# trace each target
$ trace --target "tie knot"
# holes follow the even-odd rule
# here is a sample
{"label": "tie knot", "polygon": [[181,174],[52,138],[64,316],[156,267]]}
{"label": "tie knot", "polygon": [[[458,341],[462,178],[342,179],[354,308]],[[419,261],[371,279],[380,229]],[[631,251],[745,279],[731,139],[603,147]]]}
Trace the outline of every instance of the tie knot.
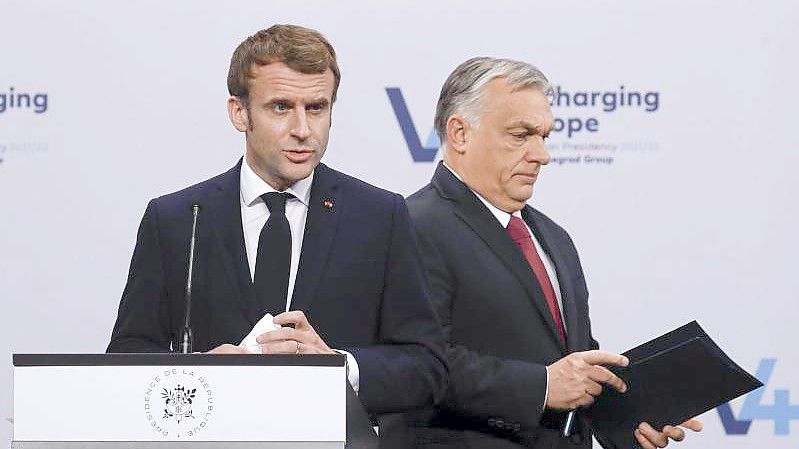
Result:
{"label": "tie knot", "polygon": [[288,199],[295,198],[292,194],[285,192],[269,192],[261,195],[261,197],[267,206],[271,214],[279,213],[280,214],[285,214],[285,206]]}
{"label": "tie knot", "polygon": [[521,218],[512,215],[509,223],[507,227],[507,231],[508,233],[514,241],[517,241],[530,238],[529,233],[524,222]]}

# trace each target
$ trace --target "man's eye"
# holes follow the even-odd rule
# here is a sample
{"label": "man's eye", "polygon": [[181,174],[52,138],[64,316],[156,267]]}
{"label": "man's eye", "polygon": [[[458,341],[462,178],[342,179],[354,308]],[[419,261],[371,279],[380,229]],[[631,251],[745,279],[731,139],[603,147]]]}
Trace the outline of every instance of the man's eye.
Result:
{"label": "man's eye", "polygon": [[288,110],[289,109],[289,105],[285,103],[276,103],[273,105],[273,109],[278,112],[283,112]]}
{"label": "man's eye", "polygon": [[512,133],[512,135],[515,139],[520,140],[526,140],[526,138],[530,135],[527,133]]}
{"label": "man's eye", "polygon": [[319,103],[316,103],[308,105],[306,109],[310,111],[318,112],[323,110],[324,108],[323,104]]}

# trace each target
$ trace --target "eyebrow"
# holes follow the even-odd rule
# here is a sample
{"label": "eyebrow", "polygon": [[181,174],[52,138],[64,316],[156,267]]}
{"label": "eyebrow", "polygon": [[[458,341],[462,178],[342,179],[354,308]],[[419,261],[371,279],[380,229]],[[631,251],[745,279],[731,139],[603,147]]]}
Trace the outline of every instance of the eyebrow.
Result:
{"label": "eyebrow", "polygon": [[[268,100],[265,104],[268,105],[272,105],[280,103],[285,103],[294,106],[296,102],[283,97],[276,97]],[[327,98],[319,97],[304,103],[307,105],[319,105],[323,107],[329,106],[330,102]]]}
{"label": "eyebrow", "polygon": [[548,135],[552,131],[552,127],[548,128],[545,128],[539,125],[535,125],[530,123],[526,121],[521,120],[512,123],[506,128],[509,129],[516,128],[520,127],[529,130],[535,134],[542,135]]}
{"label": "eyebrow", "polygon": [[307,104],[316,104],[325,107],[329,106],[330,102],[327,98],[321,97],[306,103]]}

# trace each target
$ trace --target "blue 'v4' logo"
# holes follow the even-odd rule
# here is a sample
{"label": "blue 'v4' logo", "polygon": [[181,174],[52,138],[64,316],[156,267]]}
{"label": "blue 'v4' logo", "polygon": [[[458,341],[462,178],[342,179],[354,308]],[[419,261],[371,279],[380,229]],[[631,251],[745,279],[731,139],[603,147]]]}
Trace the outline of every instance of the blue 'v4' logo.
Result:
{"label": "blue 'v4' logo", "polygon": [[[746,435],[753,420],[767,420],[774,421],[775,435],[788,435],[790,431],[790,421],[799,419],[799,405],[791,405],[789,391],[785,389],[775,389],[773,406],[761,404],[766,387],[762,387],[748,394],[737,417],[735,416],[729,403],[719,406],[717,410],[726,434],[731,435]],[[776,359],[762,359],[759,364],[755,375],[764,385],[768,383],[776,364]]]}
{"label": "blue 'v4' logo", "polygon": [[403,96],[400,89],[395,87],[387,87],[386,91],[406,142],[414,162],[433,162],[440,146],[440,140],[434,128],[430,133],[424,146],[422,145],[420,137],[412,120]]}

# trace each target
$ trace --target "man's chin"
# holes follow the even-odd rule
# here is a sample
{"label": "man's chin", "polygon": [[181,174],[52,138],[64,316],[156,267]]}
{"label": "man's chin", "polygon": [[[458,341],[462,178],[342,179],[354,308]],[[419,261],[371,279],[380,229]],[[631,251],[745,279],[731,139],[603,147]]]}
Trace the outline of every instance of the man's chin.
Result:
{"label": "man's chin", "polygon": [[284,173],[288,176],[285,177],[293,181],[290,183],[292,184],[306,178],[311,175],[311,174],[318,164],[320,160],[313,159],[315,160],[309,160],[300,164],[290,164],[286,169]]}
{"label": "man's chin", "polygon": [[533,185],[526,185],[515,189],[513,199],[523,203],[527,202],[532,196],[534,191]]}

